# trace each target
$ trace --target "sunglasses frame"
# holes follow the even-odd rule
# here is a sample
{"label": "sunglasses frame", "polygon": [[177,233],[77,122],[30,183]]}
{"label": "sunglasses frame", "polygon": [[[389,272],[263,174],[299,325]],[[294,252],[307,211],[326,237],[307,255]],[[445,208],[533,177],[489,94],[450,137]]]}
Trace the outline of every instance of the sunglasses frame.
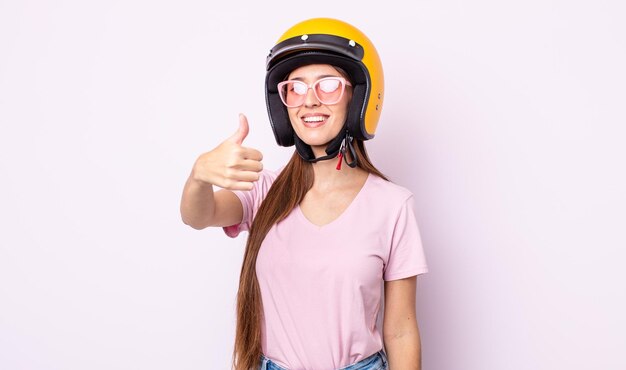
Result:
{"label": "sunglasses frame", "polygon": [[[308,85],[304,82],[300,80],[288,80],[278,83],[277,87],[279,96],[284,105],[289,108],[294,108],[302,106],[306,102],[306,98],[308,94],[308,90],[313,90],[314,95],[319,102],[325,105],[333,105],[338,103],[342,98],[345,92],[346,86],[352,86],[350,82],[346,78],[339,76],[331,76],[327,77],[321,78]],[[324,102],[317,94],[317,92],[315,88],[320,82],[325,80],[339,80],[341,85],[341,92],[337,100],[333,102],[329,103]],[[304,84],[307,88],[306,92],[302,95],[303,99],[301,104],[296,105],[288,105],[285,98],[281,92],[283,86],[289,83],[295,83],[295,82]]]}

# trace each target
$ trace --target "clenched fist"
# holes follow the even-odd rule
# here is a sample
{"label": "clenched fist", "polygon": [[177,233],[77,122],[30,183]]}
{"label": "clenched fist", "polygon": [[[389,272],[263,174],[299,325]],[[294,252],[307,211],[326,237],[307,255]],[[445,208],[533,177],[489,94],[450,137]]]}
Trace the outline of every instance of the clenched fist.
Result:
{"label": "clenched fist", "polygon": [[255,149],[242,146],[243,141],[248,134],[249,130],[247,119],[244,114],[239,114],[239,128],[233,135],[209,152],[202,154],[196,161],[193,168],[193,180],[215,185],[225,189],[234,190],[251,190],[253,186],[253,182],[258,180],[263,167],[261,162],[262,158],[261,152]]}

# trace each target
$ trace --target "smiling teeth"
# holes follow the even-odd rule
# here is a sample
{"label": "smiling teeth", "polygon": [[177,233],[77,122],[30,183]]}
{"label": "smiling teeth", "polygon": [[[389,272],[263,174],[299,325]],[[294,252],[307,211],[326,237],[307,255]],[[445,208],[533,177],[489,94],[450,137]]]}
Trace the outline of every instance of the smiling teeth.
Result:
{"label": "smiling teeth", "polygon": [[312,117],[305,117],[303,120],[306,122],[320,122],[324,120],[325,118],[322,116],[316,116]]}

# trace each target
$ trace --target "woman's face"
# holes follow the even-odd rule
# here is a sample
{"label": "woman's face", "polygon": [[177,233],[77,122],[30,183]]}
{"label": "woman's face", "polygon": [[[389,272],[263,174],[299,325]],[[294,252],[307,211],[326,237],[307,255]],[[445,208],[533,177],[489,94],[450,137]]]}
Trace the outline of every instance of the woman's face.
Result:
{"label": "woman's face", "polygon": [[[346,119],[348,105],[352,96],[352,90],[350,86],[346,86],[345,91],[342,97],[337,103],[330,105],[321,104],[311,88],[306,93],[306,98],[304,102],[301,106],[293,108],[287,108],[292,127],[300,139],[312,147],[314,151],[324,155],[323,150],[328,142],[335,138],[341,130]],[[344,77],[335,68],[330,65],[324,64],[314,64],[297,68],[289,74],[288,80],[301,80],[309,86],[321,78],[333,76],[338,77]]]}

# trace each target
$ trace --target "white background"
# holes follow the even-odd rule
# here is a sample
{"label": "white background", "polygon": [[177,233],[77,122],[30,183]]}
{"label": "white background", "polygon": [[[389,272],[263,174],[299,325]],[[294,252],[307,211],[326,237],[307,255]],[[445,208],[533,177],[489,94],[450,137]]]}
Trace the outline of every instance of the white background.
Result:
{"label": "white background", "polygon": [[625,131],[626,71],[626,8],[621,1],[478,0],[469,2],[450,0],[413,2],[410,9],[392,1],[239,2],[181,1],[56,1],[0,0],[0,370],[42,369],[228,369],[234,337],[234,308],[245,238],[229,239],[218,229],[195,231],[181,222],[178,208],[183,184],[196,158],[236,131],[239,111],[248,115],[252,131],[244,144],[262,150],[266,169],[284,165],[293,149],[276,147],[268,122],[263,92],[265,57],[277,39],[289,26],[308,17],[329,16],[347,20],[368,34],[380,52],[386,72],[386,101],[376,138],[367,144],[375,164],[395,182],[415,192],[418,219],[431,272],[418,278],[418,315],[422,337],[424,370],[626,369],[625,235],[626,217]]}

